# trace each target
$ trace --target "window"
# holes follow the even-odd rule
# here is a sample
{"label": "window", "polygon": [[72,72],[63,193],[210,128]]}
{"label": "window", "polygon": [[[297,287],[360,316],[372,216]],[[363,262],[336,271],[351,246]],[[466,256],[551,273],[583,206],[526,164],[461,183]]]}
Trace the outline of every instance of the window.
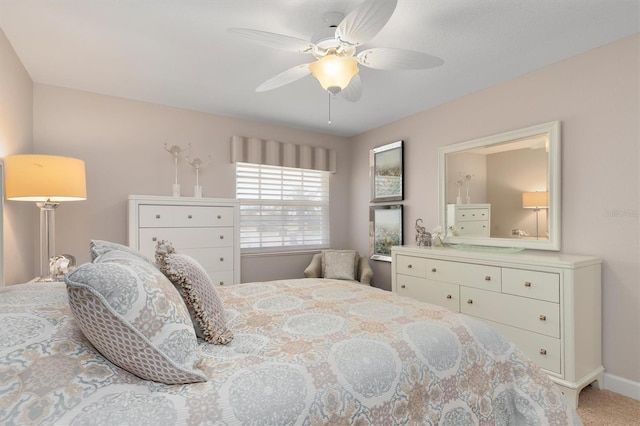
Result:
{"label": "window", "polygon": [[329,172],[303,169],[242,163],[236,163],[236,196],[240,202],[240,246],[244,252],[325,248],[329,246]]}

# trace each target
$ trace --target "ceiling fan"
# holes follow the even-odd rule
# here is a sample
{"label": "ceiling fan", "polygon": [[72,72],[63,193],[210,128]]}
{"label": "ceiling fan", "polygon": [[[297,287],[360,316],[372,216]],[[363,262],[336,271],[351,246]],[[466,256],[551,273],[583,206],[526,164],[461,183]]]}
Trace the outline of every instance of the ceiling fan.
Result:
{"label": "ceiling fan", "polygon": [[341,92],[345,99],[354,102],[361,98],[362,88],[358,65],[381,70],[411,70],[437,67],[444,63],[442,59],[422,52],[396,48],[373,48],[357,52],[358,47],[372,39],[385,25],[393,14],[398,0],[366,0],[345,16],[338,12],[328,12],[324,18],[329,27],[315,33],[309,41],[295,37],[252,29],[238,28],[229,28],[228,31],[235,35],[266,46],[313,55],[317,60],[290,68],[266,81],[256,88],[257,92],[268,91],[298,80],[310,74],[318,80],[323,88],[334,95]]}

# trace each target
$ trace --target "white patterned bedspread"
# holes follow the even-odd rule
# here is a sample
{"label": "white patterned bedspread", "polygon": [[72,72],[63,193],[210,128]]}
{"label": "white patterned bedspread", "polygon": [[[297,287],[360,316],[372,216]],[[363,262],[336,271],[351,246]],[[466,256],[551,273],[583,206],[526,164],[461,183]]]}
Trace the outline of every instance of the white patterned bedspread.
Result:
{"label": "white patterned bedspread", "polygon": [[301,279],[236,285],[220,289],[235,338],[227,347],[200,343],[204,358],[202,368],[209,378],[208,382],[186,385],[167,385],[141,380],[103,359],[85,339],[70,312],[64,283],[13,285],[0,292],[0,425],[20,424],[189,425],[246,425],[329,424],[378,425],[434,424],[447,425],[564,425],[581,423],[574,410],[567,407],[561,393],[538,368],[492,328],[467,317],[367,286],[322,279]]}

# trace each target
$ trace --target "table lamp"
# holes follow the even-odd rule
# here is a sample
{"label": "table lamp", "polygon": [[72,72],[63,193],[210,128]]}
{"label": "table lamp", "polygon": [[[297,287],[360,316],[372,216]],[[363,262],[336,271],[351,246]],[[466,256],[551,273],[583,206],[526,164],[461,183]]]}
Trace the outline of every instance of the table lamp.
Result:
{"label": "table lamp", "polygon": [[35,281],[55,281],[49,266],[50,259],[55,255],[55,211],[60,202],[82,200],[86,200],[86,187],[85,164],[82,160],[66,157],[43,155],[15,155],[4,158],[5,170],[5,192],[7,200],[32,201],[40,208],[40,270],[41,276]]}
{"label": "table lamp", "polygon": [[548,208],[548,191],[542,191],[540,192],[524,192],[522,195],[522,204],[523,208],[533,209],[535,213],[536,219],[536,239],[539,239],[539,233],[538,216],[540,209],[544,208]]}

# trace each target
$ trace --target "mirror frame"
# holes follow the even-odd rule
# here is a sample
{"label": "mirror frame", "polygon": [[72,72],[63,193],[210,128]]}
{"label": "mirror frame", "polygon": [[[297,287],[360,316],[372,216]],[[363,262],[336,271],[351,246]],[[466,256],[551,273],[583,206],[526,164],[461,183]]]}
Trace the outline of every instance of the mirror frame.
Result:
{"label": "mirror frame", "polygon": [[[481,246],[559,251],[561,246],[561,126],[560,121],[554,121],[502,133],[438,148],[439,186],[439,224],[446,233],[445,243],[454,244],[467,244]],[[511,238],[474,237],[449,236],[446,220],[447,215],[446,192],[446,155],[471,149],[506,143],[515,140],[547,133],[549,137],[548,173],[547,178],[549,193],[548,223],[549,235],[549,240],[538,240]]]}

